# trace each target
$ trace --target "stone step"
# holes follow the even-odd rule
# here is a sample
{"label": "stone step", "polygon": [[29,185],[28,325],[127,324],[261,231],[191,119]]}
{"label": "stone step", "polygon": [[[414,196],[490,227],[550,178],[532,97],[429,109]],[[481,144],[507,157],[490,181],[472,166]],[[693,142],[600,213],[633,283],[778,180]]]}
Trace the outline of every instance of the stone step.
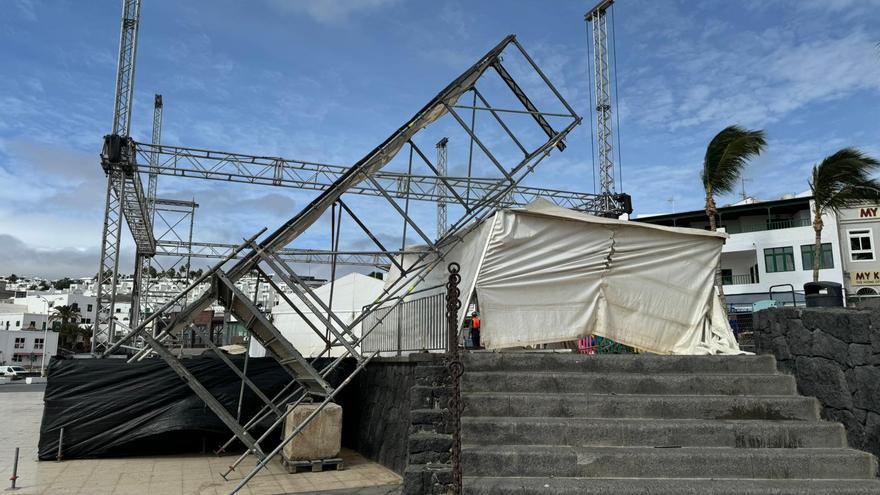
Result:
{"label": "stone step", "polygon": [[462,381],[462,390],[466,392],[524,392],[570,394],[600,394],[604,393],[631,394],[717,395],[796,395],[796,383],[793,376],[780,374],[754,374],[750,375],[730,374],[655,374],[609,373],[545,372],[465,372]]}
{"label": "stone step", "polygon": [[619,447],[578,447],[523,445],[467,446],[462,449],[463,474],[469,476],[524,477],[645,478],[737,478],[760,479],[873,479],[877,473],[876,458],[865,452],[848,449],[807,449],[671,448]]}
{"label": "stone step", "polygon": [[464,416],[486,416],[628,418],[705,419],[819,420],[820,405],[815,398],[796,396],[767,396],[757,397],[747,396],[679,395],[586,395],[481,392],[463,394]]}
{"label": "stone step", "polygon": [[822,421],[767,421],[743,420],[731,421],[683,419],[664,420],[650,419],[630,419],[495,417],[464,417],[462,421],[463,442],[473,445],[552,445],[579,446],[711,447],[752,448],[796,448],[800,447],[823,448],[846,447],[845,431],[842,424]]}
{"label": "stone step", "polygon": [[775,357],[771,355],[713,356],[667,356],[647,354],[589,355],[573,353],[521,352],[471,352],[463,354],[462,358],[466,371],[524,371],[543,372],[547,371],[570,372],[600,372],[653,374],[658,373],[673,373],[682,374],[693,373],[708,374],[712,373],[755,374],[775,374],[777,370]]}
{"label": "stone step", "polygon": [[605,495],[609,494],[622,495],[829,495],[875,495],[880,493],[880,481],[869,480],[830,479],[826,480],[808,479],[775,480],[723,479],[674,479],[656,478],[652,479],[566,478],[511,478],[465,477],[463,481],[463,495]]}

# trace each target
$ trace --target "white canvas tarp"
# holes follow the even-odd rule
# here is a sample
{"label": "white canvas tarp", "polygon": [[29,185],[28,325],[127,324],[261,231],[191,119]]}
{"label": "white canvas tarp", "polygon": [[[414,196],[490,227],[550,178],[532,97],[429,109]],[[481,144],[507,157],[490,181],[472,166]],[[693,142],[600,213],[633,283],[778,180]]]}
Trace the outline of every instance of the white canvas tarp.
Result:
{"label": "white canvas tarp", "polygon": [[[466,236],[446,257],[446,262],[457,261],[461,266],[462,307],[466,308],[471,294],[476,294],[482,321],[482,342],[489,350],[570,341],[589,335],[601,336],[645,351],[667,354],[733,353],[739,350],[713,287],[714,273],[726,235],[692,229],[672,228],[597,217],[568,210],[540,200],[520,209],[501,210]],[[445,278],[445,270],[437,269],[421,286],[439,285]]]}

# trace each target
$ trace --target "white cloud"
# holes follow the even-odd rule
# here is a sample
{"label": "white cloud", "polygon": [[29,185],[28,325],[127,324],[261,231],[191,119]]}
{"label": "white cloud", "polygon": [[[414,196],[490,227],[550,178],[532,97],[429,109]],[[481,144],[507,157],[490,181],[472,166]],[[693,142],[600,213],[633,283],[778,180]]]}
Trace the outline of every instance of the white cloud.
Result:
{"label": "white cloud", "polygon": [[6,274],[13,273],[23,275],[53,278],[90,276],[97,272],[99,250],[95,248],[89,249],[80,249],[67,247],[54,249],[36,247],[25,243],[16,237],[8,234],[0,234],[0,273]]}

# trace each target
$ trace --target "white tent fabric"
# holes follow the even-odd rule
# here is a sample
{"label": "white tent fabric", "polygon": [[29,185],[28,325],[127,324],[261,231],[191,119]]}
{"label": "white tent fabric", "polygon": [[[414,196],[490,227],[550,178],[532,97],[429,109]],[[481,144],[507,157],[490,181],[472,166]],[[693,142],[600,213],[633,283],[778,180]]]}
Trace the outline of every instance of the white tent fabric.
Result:
{"label": "white tent fabric", "polygon": [[[597,335],[649,352],[670,354],[740,353],[713,286],[714,274],[726,234],[690,229],[672,228],[592,216],[562,208],[540,200],[523,208],[503,210],[466,235],[446,257],[446,262],[457,261],[461,266],[462,308],[476,293],[482,321],[482,342],[489,350],[570,341],[589,335]],[[420,287],[436,286],[445,280],[445,270],[437,269]]]}
{"label": "white tent fabric", "polygon": [[[337,278],[333,292],[332,310],[344,323],[349,324],[361,314],[363,306],[373,302],[380,294],[384,285],[383,281],[358,273],[353,273]],[[272,309],[273,323],[304,357],[314,357],[320,355],[325,349],[325,343],[315,332],[304,319],[297,314],[284,300]],[[290,298],[310,321],[321,330],[325,327],[320,318],[312,313],[294,294],[288,294]],[[318,298],[326,304],[330,298],[330,284],[328,283],[313,290]],[[250,352],[251,357],[265,357],[265,349],[256,342],[252,342]],[[337,357],[345,351],[343,347],[334,347],[328,356]],[[360,337],[361,329],[359,324],[353,331]]]}

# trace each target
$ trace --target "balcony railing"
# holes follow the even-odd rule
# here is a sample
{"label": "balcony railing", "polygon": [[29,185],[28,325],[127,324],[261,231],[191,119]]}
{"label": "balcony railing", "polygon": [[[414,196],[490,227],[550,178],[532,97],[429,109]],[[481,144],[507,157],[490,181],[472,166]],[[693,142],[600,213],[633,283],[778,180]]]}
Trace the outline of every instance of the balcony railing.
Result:
{"label": "balcony railing", "polygon": [[750,274],[738,274],[736,275],[722,275],[722,285],[740,285],[753,284],[758,283],[757,278]]}
{"label": "balcony railing", "polygon": [[764,231],[783,229],[810,226],[812,222],[808,219],[786,219],[782,220],[778,220],[740,224],[724,225],[727,233],[731,234],[735,234]]}

